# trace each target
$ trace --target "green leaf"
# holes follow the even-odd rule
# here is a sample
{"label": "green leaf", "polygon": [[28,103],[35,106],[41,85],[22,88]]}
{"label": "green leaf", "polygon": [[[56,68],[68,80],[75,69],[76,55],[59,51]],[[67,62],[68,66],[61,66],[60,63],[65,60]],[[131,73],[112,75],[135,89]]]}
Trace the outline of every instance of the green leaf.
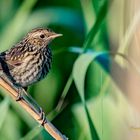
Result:
{"label": "green leaf", "polygon": [[23,28],[25,25],[25,21],[26,23],[27,17],[28,17],[30,12],[32,8],[36,2],[38,0],[25,0],[17,12],[15,16],[8,25],[4,28],[2,33],[1,34],[0,41],[1,49],[5,50],[5,48],[9,48],[7,47],[11,46],[11,44],[15,43],[15,42],[22,33],[23,30],[26,30]]}
{"label": "green leaf", "polygon": [[0,130],[2,128],[3,124],[6,119],[7,113],[8,113],[9,105],[9,98],[8,97],[4,99],[0,104]]}
{"label": "green leaf", "polygon": [[43,128],[41,127],[39,128],[38,126],[34,128],[30,131],[22,138],[19,140],[31,140],[35,138],[36,136],[40,134]]}
{"label": "green leaf", "polygon": [[97,52],[93,53],[86,53],[79,56],[74,65],[73,70],[73,78],[76,86],[84,108],[87,118],[90,130],[90,132],[92,139],[99,140],[99,138],[97,134],[96,130],[89,113],[86,103],[85,99],[84,84],[85,79],[87,70],[90,64],[96,57],[100,55],[104,55],[106,53],[102,52]]}
{"label": "green leaf", "polygon": [[105,53],[100,52],[102,53],[100,53],[96,52],[94,53],[86,53],[79,56],[74,65],[73,70],[73,75],[74,81],[78,90],[80,96],[83,103],[85,102],[84,91],[84,84],[86,73],[87,70],[89,65],[93,60],[94,59],[98,56]]}
{"label": "green leaf", "polygon": [[[129,125],[128,128],[126,128],[126,123],[124,123],[127,119],[129,120],[131,109],[128,111],[128,108],[129,104],[123,95],[119,94],[115,95],[118,97],[118,101],[117,105],[114,101],[112,96],[108,94],[107,96],[102,96],[102,98],[98,96],[99,97],[89,99],[86,103],[87,103],[88,108],[92,119],[93,120],[101,140],[121,140],[124,135],[124,132],[126,132],[126,129],[131,129]],[[73,105],[72,110],[74,117],[76,121],[73,122],[75,128],[76,126],[77,130],[77,136],[79,139],[77,140],[89,140],[90,138],[88,125],[87,121],[87,117],[83,108],[83,105],[80,103],[76,103],[78,104]],[[110,81],[110,86],[112,86],[112,82],[114,81]],[[116,88],[115,92],[117,90]],[[92,140],[97,140],[95,139],[94,139]]]}
{"label": "green leaf", "polygon": [[81,7],[83,14],[85,22],[86,27],[86,31],[89,31],[93,25],[93,23],[94,23],[96,19],[95,18],[95,14],[94,9],[92,4],[92,0],[87,1],[85,0],[84,0],[79,1],[81,2]]}
{"label": "green leaf", "polygon": [[108,8],[107,10],[108,3],[109,2],[105,1],[100,11],[99,12],[99,13],[95,22],[87,36],[83,45],[84,50],[85,48],[89,48],[91,44],[97,33],[101,27],[102,24],[106,16],[107,12]]}
{"label": "green leaf", "polygon": [[[67,8],[59,7],[46,7],[48,8],[43,8],[35,11],[30,15],[30,19],[29,17],[26,24],[26,30],[29,30],[33,28],[33,27],[44,26],[44,25],[46,26],[51,24],[55,25],[59,25],[70,28],[72,30],[76,32],[77,33],[81,33],[81,30],[82,32],[84,27],[83,22],[83,21],[81,17],[77,12]],[[76,22],[71,22],[71,21],[75,21]]]}

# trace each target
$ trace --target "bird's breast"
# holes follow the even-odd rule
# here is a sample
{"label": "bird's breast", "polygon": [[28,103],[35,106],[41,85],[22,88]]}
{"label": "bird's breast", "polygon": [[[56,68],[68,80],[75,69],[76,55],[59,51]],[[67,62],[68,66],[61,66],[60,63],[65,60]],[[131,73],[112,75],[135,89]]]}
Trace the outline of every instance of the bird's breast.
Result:
{"label": "bird's breast", "polygon": [[38,81],[39,81],[45,77],[49,71],[51,67],[52,56],[50,50],[49,51],[42,53],[36,53],[35,55],[31,54],[33,55],[28,55],[23,61],[23,63],[19,66],[15,67],[11,72],[11,73],[14,78],[15,82],[21,86],[25,87],[30,85]]}

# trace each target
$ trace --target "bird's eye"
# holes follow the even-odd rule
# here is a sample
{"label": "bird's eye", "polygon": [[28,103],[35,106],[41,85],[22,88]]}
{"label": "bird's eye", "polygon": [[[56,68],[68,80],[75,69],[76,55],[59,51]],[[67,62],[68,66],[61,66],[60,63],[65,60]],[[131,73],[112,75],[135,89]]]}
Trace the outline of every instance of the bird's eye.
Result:
{"label": "bird's eye", "polygon": [[40,37],[43,38],[46,36],[43,34],[41,34]]}

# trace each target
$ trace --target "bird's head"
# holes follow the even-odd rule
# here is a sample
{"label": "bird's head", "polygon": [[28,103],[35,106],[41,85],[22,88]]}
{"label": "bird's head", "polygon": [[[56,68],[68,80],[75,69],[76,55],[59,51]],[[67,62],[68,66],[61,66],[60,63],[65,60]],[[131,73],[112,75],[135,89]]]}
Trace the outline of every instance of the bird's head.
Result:
{"label": "bird's head", "polygon": [[38,28],[37,29],[33,29],[32,31],[28,33],[27,38],[28,38],[28,42],[33,46],[37,47],[41,48],[39,47],[44,47],[48,46],[51,41],[56,38],[62,36],[62,34],[58,34],[47,28],[48,29]]}

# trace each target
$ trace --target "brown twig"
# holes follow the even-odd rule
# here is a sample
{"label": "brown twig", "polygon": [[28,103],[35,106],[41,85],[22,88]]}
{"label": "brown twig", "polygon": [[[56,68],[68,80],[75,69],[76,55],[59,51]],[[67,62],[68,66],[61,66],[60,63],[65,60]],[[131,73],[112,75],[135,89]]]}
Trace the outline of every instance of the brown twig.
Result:
{"label": "brown twig", "polygon": [[[42,110],[41,109],[35,101],[29,96],[27,96],[27,94],[24,90],[23,96],[26,98],[24,98],[21,100],[17,102],[32,116],[35,120],[41,124],[42,124],[42,120],[40,119],[38,118],[40,118],[40,114]],[[43,126],[45,129],[54,139],[59,140],[66,140],[69,139],[65,137],[67,136],[61,134],[53,125],[45,116],[45,120]],[[0,78],[0,86],[4,88],[4,89],[9,92],[7,92],[15,101],[16,99],[16,98],[18,95],[18,93],[15,87],[14,87],[9,84],[9,80],[8,83],[6,79],[5,81],[5,77],[4,79],[2,75]],[[28,100],[25,99],[27,98]],[[26,95],[27,97],[25,97]]]}

